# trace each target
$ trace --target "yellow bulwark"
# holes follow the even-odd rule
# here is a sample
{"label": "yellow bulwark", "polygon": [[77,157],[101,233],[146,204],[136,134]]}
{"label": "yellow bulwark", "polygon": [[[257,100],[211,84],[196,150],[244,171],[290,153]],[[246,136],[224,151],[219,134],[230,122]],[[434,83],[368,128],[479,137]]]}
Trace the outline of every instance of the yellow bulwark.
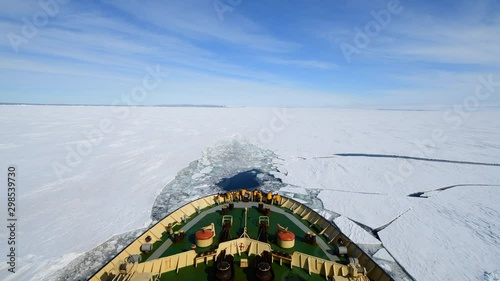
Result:
{"label": "yellow bulwark", "polygon": [[[172,213],[148,230],[118,254],[91,277],[89,281],[118,280],[145,281],[153,281],[164,272],[177,271],[182,268],[213,260],[217,254],[226,249],[226,254],[240,255],[244,252],[250,255],[259,255],[264,251],[271,251],[271,245],[248,238],[240,238],[219,244],[216,252],[202,258],[193,250],[166,257],[140,263],[127,264],[125,270],[123,267],[126,261],[132,256],[141,254],[140,248],[142,244],[146,243],[146,238],[152,244],[160,240],[168,224],[182,223],[183,218],[195,215],[197,211],[223,203],[220,195],[210,195],[187,204]],[[301,253],[296,251],[290,258],[280,259],[279,264],[287,263],[291,267],[298,267],[304,269],[310,274],[314,273],[325,277],[325,280],[329,280],[333,277],[337,280],[370,281],[388,281],[393,280],[377,264],[356,245],[352,242],[332,224],[310,208],[290,198],[275,195],[270,198],[277,205],[299,216],[310,224],[312,228],[316,228],[326,241],[332,243],[341,240],[346,248],[350,256],[359,259],[359,264],[352,263],[345,265]]]}

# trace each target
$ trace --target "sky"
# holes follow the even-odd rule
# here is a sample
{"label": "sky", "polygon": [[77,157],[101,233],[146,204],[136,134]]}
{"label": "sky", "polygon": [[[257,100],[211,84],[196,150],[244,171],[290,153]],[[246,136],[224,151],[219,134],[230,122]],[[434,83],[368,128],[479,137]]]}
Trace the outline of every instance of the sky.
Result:
{"label": "sky", "polygon": [[[165,105],[174,104],[198,104],[248,106],[299,106],[388,107],[407,105],[450,105],[460,103],[475,95],[475,89],[481,85],[480,77],[500,82],[500,1],[349,0],[206,0],[122,1],[29,0],[25,1],[1,1],[0,13],[0,103]],[[495,91],[480,101],[482,106],[498,106],[500,102],[500,88],[496,82]]]}

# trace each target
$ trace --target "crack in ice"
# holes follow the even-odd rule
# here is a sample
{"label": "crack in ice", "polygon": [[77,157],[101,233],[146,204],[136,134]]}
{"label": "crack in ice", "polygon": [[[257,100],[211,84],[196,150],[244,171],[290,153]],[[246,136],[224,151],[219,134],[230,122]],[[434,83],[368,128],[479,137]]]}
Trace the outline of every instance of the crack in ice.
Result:
{"label": "crack in ice", "polygon": [[426,198],[430,197],[428,193],[435,193],[444,191],[457,187],[500,187],[500,185],[484,184],[454,184],[456,185],[447,186],[431,190],[415,192],[407,195],[409,197],[422,198]]}

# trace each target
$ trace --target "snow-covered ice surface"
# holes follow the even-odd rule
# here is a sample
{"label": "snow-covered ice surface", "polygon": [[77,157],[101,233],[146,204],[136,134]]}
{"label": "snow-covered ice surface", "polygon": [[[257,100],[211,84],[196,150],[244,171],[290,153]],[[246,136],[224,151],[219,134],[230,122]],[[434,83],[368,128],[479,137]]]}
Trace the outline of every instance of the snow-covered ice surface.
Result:
{"label": "snow-covered ice surface", "polygon": [[412,280],[397,263],[393,258],[387,251],[385,248],[381,248],[383,249],[378,250],[372,257],[376,263],[380,265],[384,270],[392,276],[395,276],[397,280],[403,280],[408,281]]}
{"label": "snow-covered ice surface", "polygon": [[371,234],[348,218],[343,216],[341,216],[334,219],[333,222],[342,230],[344,234],[350,238],[351,240],[357,244],[379,245],[382,243]]}
{"label": "snow-covered ice surface", "polygon": [[[8,274],[4,254],[0,254],[0,280],[83,280],[154,222],[184,203],[202,195],[248,184],[280,192],[306,203],[326,217],[333,220],[356,241],[371,241],[367,244],[357,243],[398,280],[498,280],[500,269],[499,225],[500,179],[500,112],[474,112],[460,124],[447,122],[440,111],[388,111],[332,109],[212,108],[146,108],[23,106],[0,106],[0,154],[2,165],[16,164],[18,168],[18,254],[17,274]],[[95,130],[104,119],[113,125],[101,136]],[[435,129],[443,130],[445,140],[434,143],[430,141]],[[59,178],[54,168],[56,163],[69,166]],[[0,241],[5,241],[7,234],[3,228],[0,232]],[[6,253],[6,243],[0,243],[0,253]],[[74,150],[84,151],[81,158],[75,157]],[[4,203],[6,194],[1,192],[0,199]]]}
{"label": "snow-covered ice surface", "polygon": [[383,248],[376,252],[373,256],[373,258],[377,258],[375,259],[391,262],[395,262],[394,258],[388,253],[386,249]]}
{"label": "snow-covered ice surface", "polygon": [[[458,187],[444,191],[423,201],[379,233],[381,238],[389,252],[418,280],[479,280],[484,276],[499,269],[500,245],[500,206],[499,202],[500,194],[500,187],[472,187]],[[401,237],[410,237],[410,239],[401,239]],[[411,248],[411,255],[407,253]],[[448,258],[443,260],[443,256]]]}
{"label": "snow-covered ice surface", "polygon": [[411,199],[400,196],[392,195],[369,194],[353,192],[342,192],[336,191],[324,190],[319,194],[319,198],[324,202],[325,208],[332,210],[349,218],[356,222],[374,229],[380,228],[406,211],[415,203],[410,200]]}

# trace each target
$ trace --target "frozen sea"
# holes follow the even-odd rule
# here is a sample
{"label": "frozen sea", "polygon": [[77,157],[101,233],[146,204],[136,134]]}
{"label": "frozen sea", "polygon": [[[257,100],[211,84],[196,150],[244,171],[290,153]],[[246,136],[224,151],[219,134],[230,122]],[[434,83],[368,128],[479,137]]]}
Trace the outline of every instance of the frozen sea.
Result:
{"label": "frozen sea", "polygon": [[[316,108],[213,108],[69,106],[24,106],[0,105],[0,162],[3,171],[0,176],[5,186],[8,165],[15,164],[18,171],[17,201],[18,205],[17,254],[16,274],[8,273],[6,259],[8,234],[5,227],[0,228],[0,280],[85,280],[115,253],[125,246],[147,227],[184,203],[208,193],[236,187],[258,187],[279,192],[306,202],[337,225],[397,280],[500,280],[500,111],[476,111],[467,116],[441,111],[395,111]],[[6,192],[0,192],[0,201],[6,203]],[[5,206],[1,215],[6,220]]]}

